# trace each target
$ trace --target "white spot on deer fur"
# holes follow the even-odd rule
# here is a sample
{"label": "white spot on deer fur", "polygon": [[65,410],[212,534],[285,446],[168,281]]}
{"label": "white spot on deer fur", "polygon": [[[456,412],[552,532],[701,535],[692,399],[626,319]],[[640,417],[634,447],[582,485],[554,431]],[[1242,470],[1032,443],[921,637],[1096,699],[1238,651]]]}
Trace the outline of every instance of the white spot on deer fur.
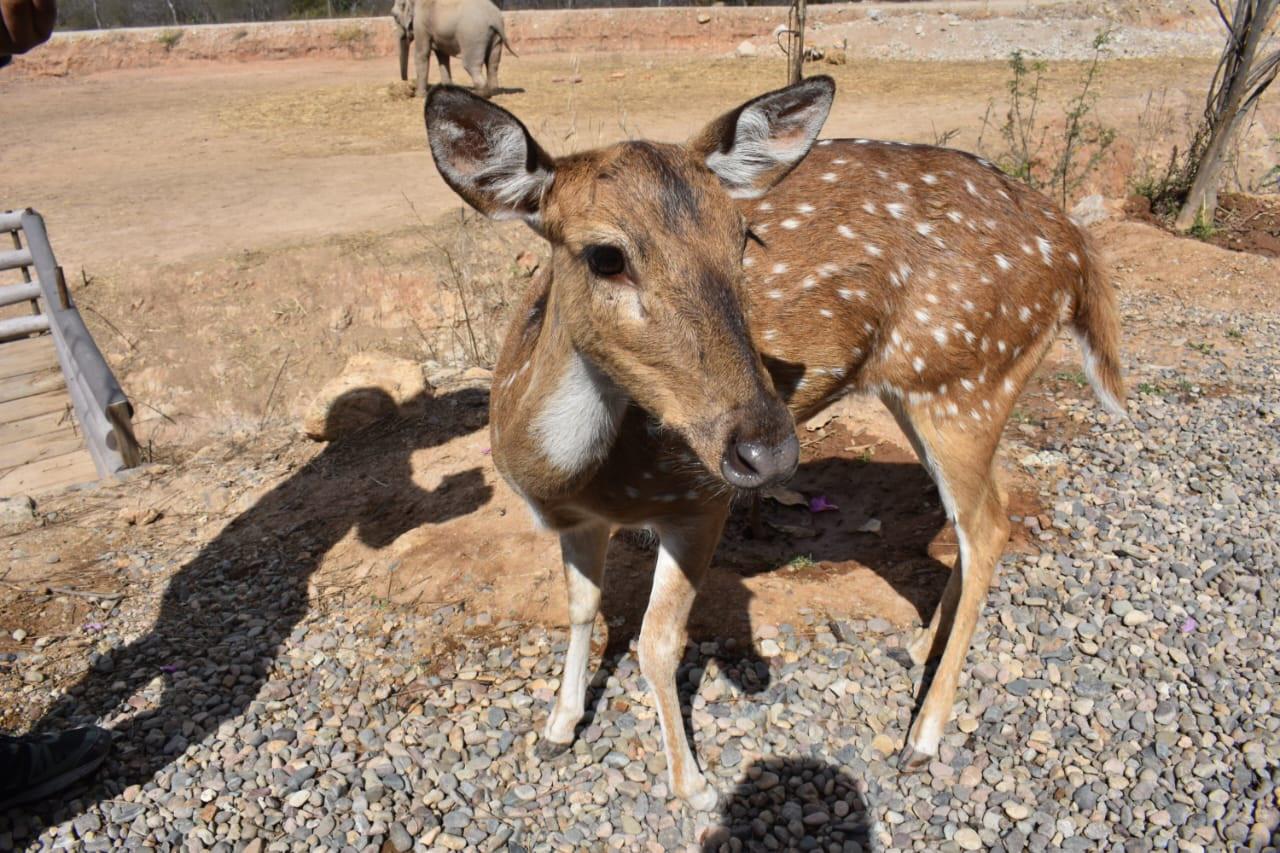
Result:
{"label": "white spot on deer fur", "polygon": [[886,211],[896,219],[902,219],[905,215],[905,205],[898,203],[889,203],[885,205]]}
{"label": "white spot on deer fur", "polygon": [[781,290],[774,289],[774,290],[769,291],[767,295],[771,299],[779,300],[783,298],[783,294]]}
{"label": "white spot on deer fur", "polygon": [[926,222],[922,222],[915,225],[915,229],[921,236],[927,236],[933,232],[934,228],[932,224]]}
{"label": "white spot on deer fur", "polygon": [[883,180],[889,177],[888,173],[884,170],[879,168],[875,170],[877,177]]}
{"label": "white spot on deer fur", "polygon": [[839,265],[829,262],[821,265],[815,270],[821,278],[829,278],[839,271]]}
{"label": "white spot on deer fur", "polygon": [[846,225],[840,224],[842,225],[837,226],[837,233],[842,237],[846,239],[853,239],[855,236],[854,232]]}
{"label": "white spot on deer fur", "polygon": [[865,212],[871,215],[875,215],[876,211],[876,208],[874,203],[868,201],[863,203],[862,208]]}
{"label": "white spot on deer fur", "polygon": [[913,344],[911,340],[907,340],[903,342],[902,348],[904,352],[910,354],[913,350]]}
{"label": "white spot on deer fur", "polygon": [[842,158],[838,158],[831,161],[835,165],[845,165],[848,161]]}
{"label": "white spot on deer fur", "polygon": [[799,213],[804,214],[809,214],[814,212],[815,208],[813,205],[806,203],[802,203],[796,208]]}
{"label": "white spot on deer fur", "polygon": [[607,382],[581,356],[574,352],[556,386],[533,421],[531,432],[551,466],[564,473],[575,473],[602,459],[612,444],[626,401],[612,392]]}
{"label": "white spot on deer fur", "polygon": [[991,404],[989,399],[982,400],[982,405],[984,409],[989,411],[991,408]]}
{"label": "white spot on deer fur", "polygon": [[942,383],[938,388],[937,392],[939,396],[946,396],[948,387],[946,383]]}
{"label": "white spot on deer fur", "polygon": [[993,281],[990,276],[985,275],[987,274],[982,274],[979,278],[980,283],[990,285]]}
{"label": "white spot on deer fur", "polygon": [[962,306],[966,312],[971,312],[974,310],[975,306],[973,302],[968,299],[962,300]]}
{"label": "white spot on deer fur", "polygon": [[833,313],[830,309],[823,308],[818,311],[824,317],[829,318],[833,317]]}
{"label": "white spot on deer fur", "polygon": [[831,144],[833,140],[826,139],[828,140],[822,140],[816,143],[819,146],[827,146]]}
{"label": "white spot on deer fur", "polygon": [[800,223],[797,219],[789,218],[784,220],[780,224],[782,228],[789,230],[794,230],[799,227]]}
{"label": "white spot on deer fur", "polygon": [[767,233],[770,228],[770,224],[766,222],[762,222],[755,225],[753,230],[759,235]]}
{"label": "white spot on deer fur", "polygon": [[1036,242],[1044,263],[1048,266],[1052,266],[1052,247],[1049,241],[1042,236],[1036,236]]}
{"label": "white spot on deer fur", "polygon": [[980,421],[982,418],[982,414],[975,409],[970,409],[970,417],[976,421]]}
{"label": "white spot on deer fur", "polygon": [[879,247],[870,243],[865,244],[865,249],[868,254],[874,257],[880,257],[883,253]]}
{"label": "white spot on deer fur", "polygon": [[968,192],[976,197],[982,198],[981,197],[976,188],[976,187],[970,179],[965,179],[965,185]]}
{"label": "white spot on deer fur", "polygon": [[907,396],[910,403],[914,405],[922,405],[929,402],[933,397],[932,393],[927,391],[923,392],[910,391]]}
{"label": "white spot on deer fur", "polygon": [[1002,188],[997,191],[1002,198],[1006,200],[1010,200],[1010,196]]}
{"label": "white spot on deer fur", "polygon": [[1068,258],[1074,266],[1079,266],[1079,259],[1074,251],[1069,251],[1067,255]]}
{"label": "white spot on deer fur", "polygon": [[832,172],[827,172],[822,175],[821,179],[826,182],[835,182],[837,179],[837,175]]}
{"label": "white spot on deer fur", "polygon": [[937,178],[932,174],[927,173],[921,176],[921,180],[928,185],[932,185],[937,182]]}
{"label": "white spot on deer fur", "polygon": [[958,405],[953,402],[948,403],[946,408],[948,413],[953,416],[957,415],[959,412]]}
{"label": "white spot on deer fur", "polygon": [[802,280],[802,287],[806,290],[811,290],[817,285],[817,281],[816,277],[809,275]]}
{"label": "white spot on deer fur", "polygon": [[1023,242],[1020,247],[1024,254],[1031,255],[1033,252],[1032,248],[1030,244]]}
{"label": "white spot on deer fur", "polygon": [[772,274],[784,274],[789,268],[786,263],[778,262],[780,263],[775,263],[771,269]]}
{"label": "white spot on deer fur", "polygon": [[756,209],[760,211],[767,212],[772,211],[773,207],[772,203],[768,201],[764,201],[759,204]]}
{"label": "white spot on deer fur", "polygon": [[947,218],[957,225],[963,221],[963,215],[959,211],[953,210],[946,213]]}
{"label": "white spot on deer fur", "polygon": [[773,329],[767,329],[762,334],[762,338],[767,341],[771,341],[775,339],[777,335],[777,330]]}
{"label": "white spot on deer fur", "polygon": [[1007,348],[1006,342],[1003,340],[997,340],[997,348],[1000,353],[1004,353]]}
{"label": "white spot on deer fur", "polygon": [[917,356],[912,362],[914,370],[918,373],[922,373],[925,366],[925,363],[923,359]]}
{"label": "white spot on deer fur", "polygon": [[926,323],[929,321],[930,317],[928,312],[922,309],[916,309],[914,313],[917,320],[922,323]]}
{"label": "white spot on deer fur", "polygon": [[[868,321],[863,321],[863,328],[865,332],[870,333],[874,331],[874,326]],[[859,290],[859,294],[865,297],[865,292]]]}
{"label": "white spot on deer fur", "polygon": [[941,327],[937,327],[933,330],[932,334],[935,339],[940,345],[944,345],[947,340],[948,334],[945,328]]}
{"label": "white spot on deer fur", "polygon": [[961,378],[961,385],[966,391],[970,391],[974,390],[975,386],[973,382],[966,378]]}
{"label": "white spot on deer fur", "polygon": [[926,300],[932,304],[940,304],[940,298],[936,294],[932,293],[928,293],[926,296]]}
{"label": "white spot on deer fur", "polygon": [[1003,388],[1005,392],[1010,393],[1014,392],[1014,384],[1011,379],[1006,377],[1003,382]]}
{"label": "white spot on deer fur", "polygon": [[1025,323],[1028,322],[1031,316],[1031,311],[1027,306],[1022,306],[1019,310],[1018,315],[1020,320]]}
{"label": "white spot on deer fur", "polygon": [[910,189],[910,184],[906,182],[898,181],[895,185],[898,190],[902,192],[908,192]]}
{"label": "white spot on deer fur", "polygon": [[743,260],[743,267],[748,268],[754,266],[755,262],[754,258],[750,256],[746,256]]}
{"label": "white spot on deer fur", "polygon": [[1011,267],[1011,262],[1001,254],[997,253],[994,258],[998,266],[1003,270],[1009,270]]}

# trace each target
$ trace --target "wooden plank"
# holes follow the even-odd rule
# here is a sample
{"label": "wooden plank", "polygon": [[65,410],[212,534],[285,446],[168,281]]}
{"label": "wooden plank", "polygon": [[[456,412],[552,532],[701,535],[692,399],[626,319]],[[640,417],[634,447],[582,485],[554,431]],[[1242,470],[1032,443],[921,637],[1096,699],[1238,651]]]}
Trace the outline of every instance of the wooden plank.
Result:
{"label": "wooden plank", "polygon": [[60,369],[47,369],[40,371],[0,380],[0,405],[13,401],[65,388],[66,384]]}
{"label": "wooden plank", "polygon": [[31,266],[33,262],[31,253],[27,248],[4,251],[0,251],[0,270],[4,270],[18,268],[27,266]]}
{"label": "wooden plank", "polygon": [[56,411],[44,413],[6,423],[0,423],[0,447],[34,437],[71,429],[78,434],[78,427],[71,412],[65,408]]}
{"label": "wooden plank", "polygon": [[71,406],[70,399],[64,390],[59,390],[36,395],[9,402],[0,406],[0,424],[10,423],[43,414],[54,412],[60,413],[69,410]]}
{"label": "wooden plank", "polygon": [[5,378],[22,375],[51,367],[60,367],[55,346],[51,334],[38,337],[23,339],[0,344],[0,378]]}
{"label": "wooden plank", "polygon": [[71,453],[84,447],[82,437],[70,427],[43,435],[33,436],[21,441],[0,446],[0,470],[30,464],[40,460]]}
{"label": "wooden plank", "polygon": [[14,468],[0,476],[0,497],[9,497],[21,494],[36,495],[81,483],[93,482],[98,479],[96,468],[90,455],[84,449],[52,457]]}

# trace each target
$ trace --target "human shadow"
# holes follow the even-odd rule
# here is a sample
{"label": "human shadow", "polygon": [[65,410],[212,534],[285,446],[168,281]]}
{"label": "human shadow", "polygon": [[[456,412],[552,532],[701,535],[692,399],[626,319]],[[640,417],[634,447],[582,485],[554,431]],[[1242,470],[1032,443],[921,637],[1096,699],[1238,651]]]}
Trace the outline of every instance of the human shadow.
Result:
{"label": "human shadow", "polygon": [[[437,524],[477,510],[492,497],[479,467],[451,475],[429,492],[414,483],[411,454],[483,427],[487,421],[487,390],[467,389],[435,396],[420,396],[399,408],[397,417],[384,419],[330,445],[235,518],[172,577],[163,595],[156,621],[145,636],[100,658],[33,728],[49,732],[140,709],[115,727],[114,749],[93,788],[31,809],[34,814],[62,821],[132,784],[145,784],[193,743],[245,712],[264,689],[274,658],[309,609],[308,580],[328,551],[352,531],[367,547],[384,548],[402,534],[425,524]],[[331,406],[329,423],[356,413],[398,411],[384,391],[364,388],[347,392]]]}
{"label": "human shadow", "polygon": [[743,850],[825,850],[835,848],[850,851],[871,850],[871,821],[864,796],[857,781],[834,765],[816,758],[763,758],[748,767],[720,808],[718,824],[707,831],[702,840],[702,849],[711,853],[728,853],[734,838]]}

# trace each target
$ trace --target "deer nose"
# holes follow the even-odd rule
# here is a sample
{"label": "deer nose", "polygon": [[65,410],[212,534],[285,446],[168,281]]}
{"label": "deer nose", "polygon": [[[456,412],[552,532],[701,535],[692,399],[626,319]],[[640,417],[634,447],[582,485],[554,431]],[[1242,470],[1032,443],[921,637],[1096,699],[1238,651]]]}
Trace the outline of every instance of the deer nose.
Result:
{"label": "deer nose", "polygon": [[795,435],[791,433],[781,443],[773,444],[758,440],[736,440],[731,442],[722,459],[721,470],[723,477],[729,484],[738,488],[749,489],[759,488],[786,480],[793,475],[798,464],[799,443]]}

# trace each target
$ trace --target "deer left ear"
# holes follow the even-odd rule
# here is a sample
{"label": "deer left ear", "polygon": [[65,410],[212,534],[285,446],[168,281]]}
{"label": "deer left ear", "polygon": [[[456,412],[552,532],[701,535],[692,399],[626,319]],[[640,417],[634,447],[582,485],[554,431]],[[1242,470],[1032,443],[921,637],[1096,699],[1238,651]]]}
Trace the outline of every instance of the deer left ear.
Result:
{"label": "deer left ear", "polygon": [[541,233],[541,210],[544,198],[554,179],[554,161],[536,142],[523,124],[511,113],[459,87],[439,86],[429,92],[425,106],[425,120],[429,145],[438,170],[450,187],[477,210],[494,219],[522,219]]}
{"label": "deer left ear", "polygon": [[834,80],[828,76],[818,76],[806,79],[795,85],[759,96],[715,120],[687,144],[691,150],[704,158],[707,166],[719,176],[731,196],[737,198],[756,198],[768,191],[808,154],[829,113],[835,93]]}

